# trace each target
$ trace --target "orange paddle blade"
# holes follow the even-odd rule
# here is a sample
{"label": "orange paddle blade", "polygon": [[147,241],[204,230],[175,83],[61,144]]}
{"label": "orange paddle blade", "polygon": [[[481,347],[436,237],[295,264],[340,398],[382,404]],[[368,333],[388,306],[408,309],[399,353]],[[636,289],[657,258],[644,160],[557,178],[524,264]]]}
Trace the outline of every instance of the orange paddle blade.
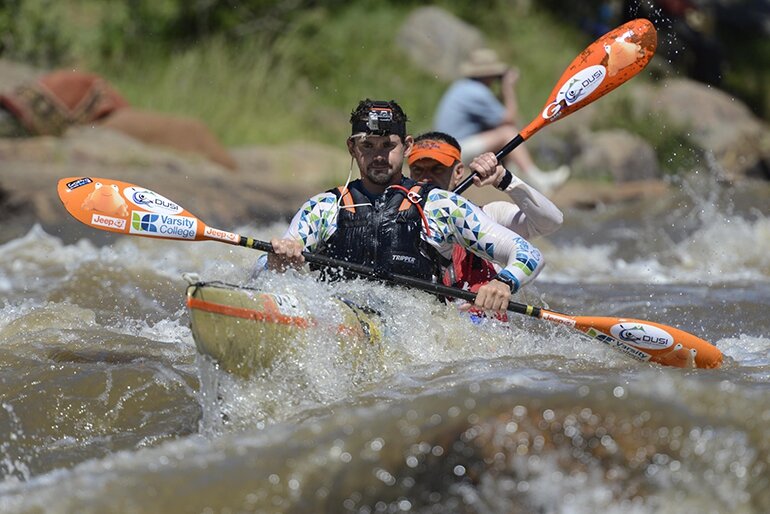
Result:
{"label": "orange paddle blade", "polygon": [[626,318],[579,316],[570,316],[542,309],[540,318],[570,326],[623,352],[639,360],[654,362],[663,365],[681,368],[719,368],[724,360],[721,351],[708,342],[684,331],[658,323]]}
{"label": "orange paddle blade", "polygon": [[551,93],[540,115],[521,131],[521,136],[525,139],[544,126],[592,102],[616,88],[637,74],[649,63],[655,52],[657,44],[657,33],[652,23],[645,19],[635,19],[616,28],[596,40],[578,55],[564,72]]}
{"label": "orange paddle blade", "polygon": [[203,240],[216,239],[237,244],[241,236],[216,229],[211,228],[175,202],[151,190],[118,180],[92,177],[69,177],[60,180],[57,187],[58,195],[68,212],[79,221],[96,229],[133,235],[166,239],[183,240]]}

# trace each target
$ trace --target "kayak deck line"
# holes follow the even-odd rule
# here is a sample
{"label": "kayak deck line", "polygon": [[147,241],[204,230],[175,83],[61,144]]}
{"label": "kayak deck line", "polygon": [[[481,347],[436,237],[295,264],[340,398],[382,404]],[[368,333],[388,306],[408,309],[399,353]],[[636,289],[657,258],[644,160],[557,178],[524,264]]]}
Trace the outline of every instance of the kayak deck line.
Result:
{"label": "kayak deck line", "polygon": [[234,317],[262,322],[296,326],[300,328],[307,328],[315,325],[314,320],[297,316],[287,316],[271,310],[275,306],[269,302],[265,302],[265,310],[262,311],[220,304],[188,296],[187,299],[187,305],[189,308],[230,317]]}

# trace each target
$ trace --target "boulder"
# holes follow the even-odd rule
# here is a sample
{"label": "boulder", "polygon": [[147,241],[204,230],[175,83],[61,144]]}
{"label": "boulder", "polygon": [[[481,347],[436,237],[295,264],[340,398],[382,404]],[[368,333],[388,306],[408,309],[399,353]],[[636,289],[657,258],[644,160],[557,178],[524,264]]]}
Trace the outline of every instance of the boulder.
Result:
{"label": "boulder", "polygon": [[209,225],[223,229],[232,229],[248,223],[272,221],[289,218],[308,197],[346,178],[350,160],[345,150],[309,143],[297,143],[278,147],[239,149],[233,152],[240,169],[235,173],[194,154],[180,153],[144,144],[119,132],[100,127],[80,127],[68,130],[63,137],[46,136],[21,139],[0,139],[0,160],[3,164],[0,176],[0,243],[25,234],[35,222],[67,242],[85,237],[96,240],[110,235],[79,223],[66,212],[58,198],[56,187],[60,178],[90,176],[116,179],[149,188],[180,204]]}
{"label": "boulder", "polygon": [[621,129],[616,129],[589,133],[581,132],[578,138],[579,148],[579,153],[571,163],[573,176],[598,179],[611,178],[616,182],[628,182],[660,178],[662,174],[657,161],[656,153],[652,146],[639,136]]}
{"label": "boulder", "polygon": [[31,81],[35,79],[44,72],[25,64],[11,61],[4,59],[0,59],[0,91],[4,92],[9,91],[20,85]]}
{"label": "boulder", "polygon": [[[587,149],[580,143],[594,138],[594,133],[612,129],[616,126],[648,125],[647,129],[659,127],[661,132],[686,134],[697,153],[706,156],[694,169],[711,173],[719,180],[734,181],[747,177],[770,179],[770,126],[751,112],[746,105],[721,90],[690,80],[677,78],[654,82],[633,80],[608,96],[554,123],[527,144],[531,148],[543,147],[546,153],[556,151],[561,160],[579,168],[583,165],[572,161]],[[561,144],[546,142],[548,138],[563,140]],[[657,161],[661,162],[671,156],[657,155]],[[604,138],[614,139],[617,135]],[[651,148],[658,154],[659,149]]]}
{"label": "boulder", "polygon": [[687,79],[669,79],[659,84],[634,88],[632,92],[633,103],[639,113],[653,113],[686,131],[694,143],[704,152],[712,156],[716,169],[709,170],[725,178],[733,180],[746,176],[770,178],[770,131],[767,124],[755,116],[746,105],[721,90]]}
{"label": "boulder", "polygon": [[403,24],[397,34],[396,43],[413,62],[417,66],[443,80],[453,80],[459,77],[459,66],[467,57],[471,51],[484,46],[484,37],[480,30],[468,24],[440,7],[430,6],[415,9]]}

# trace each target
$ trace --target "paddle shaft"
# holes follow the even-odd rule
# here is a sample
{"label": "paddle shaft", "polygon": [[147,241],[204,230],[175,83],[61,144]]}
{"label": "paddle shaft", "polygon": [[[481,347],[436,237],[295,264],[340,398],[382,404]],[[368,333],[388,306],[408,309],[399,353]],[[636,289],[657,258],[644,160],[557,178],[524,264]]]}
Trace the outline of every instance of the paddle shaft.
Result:
{"label": "paddle shaft", "polygon": [[[394,284],[406,286],[436,295],[460,299],[473,303],[477,297],[476,293],[412,277],[380,271],[363,265],[339,260],[325,256],[308,252],[302,252],[303,256],[307,262],[333,268],[340,268],[363,277],[383,280]],[[275,253],[272,245],[268,242],[242,236],[238,245],[271,253]],[[540,316],[541,308],[509,301],[507,311],[528,315],[536,318]]]}
{"label": "paddle shaft", "polygon": [[[92,177],[69,177],[60,179],[57,188],[60,199],[69,213],[79,221],[94,228],[127,235],[164,239],[220,242],[275,253],[273,246],[269,243],[211,227],[171,200],[145,188],[117,180]],[[540,308],[509,301],[507,310],[574,328],[639,360],[648,360],[670,366],[712,368],[721,366],[722,354],[718,349],[706,341],[673,327],[649,321],[613,317],[571,316]],[[303,251],[303,256],[309,263],[346,270],[357,275],[413,288],[439,296],[463,299],[475,303],[477,295],[471,292],[416,278],[392,273]]]}

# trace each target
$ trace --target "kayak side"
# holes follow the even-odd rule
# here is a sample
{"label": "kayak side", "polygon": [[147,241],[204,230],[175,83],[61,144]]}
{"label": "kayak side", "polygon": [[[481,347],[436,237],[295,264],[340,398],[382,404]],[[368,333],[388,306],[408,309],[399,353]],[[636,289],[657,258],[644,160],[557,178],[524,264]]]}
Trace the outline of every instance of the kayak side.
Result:
{"label": "kayak side", "polygon": [[306,311],[301,301],[294,296],[270,293],[246,287],[227,284],[199,282],[188,286],[186,294],[192,332],[198,352],[212,358],[225,371],[245,378],[270,367],[277,357],[291,353],[306,342],[312,329],[331,330],[340,345],[359,354],[365,351],[367,346],[378,345],[381,341],[381,321],[375,313],[341,299],[334,299],[332,304],[342,319],[341,323],[332,327],[319,325]]}

